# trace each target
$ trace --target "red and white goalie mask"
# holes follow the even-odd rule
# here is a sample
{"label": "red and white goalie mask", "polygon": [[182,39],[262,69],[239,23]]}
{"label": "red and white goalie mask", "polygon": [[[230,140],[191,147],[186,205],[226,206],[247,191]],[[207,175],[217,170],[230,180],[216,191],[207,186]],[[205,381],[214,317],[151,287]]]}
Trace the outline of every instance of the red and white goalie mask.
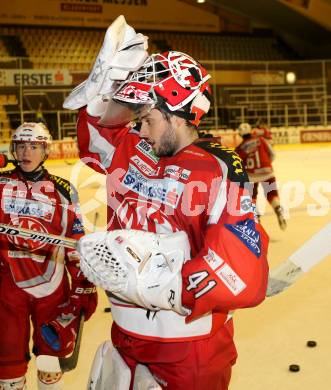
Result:
{"label": "red and white goalie mask", "polygon": [[151,55],[140,69],[132,74],[130,78],[121,84],[117,91],[113,94],[113,99],[101,121],[110,123],[115,116],[115,112],[118,116],[118,105],[123,106],[131,112],[131,120],[144,116],[151,109],[157,107],[175,115],[185,118],[192,124],[197,126],[202,118],[208,111],[210,107],[211,93],[210,87],[207,81],[211,76],[209,75],[204,67],[188,55],[177,51],[171,51],[163,53]]}

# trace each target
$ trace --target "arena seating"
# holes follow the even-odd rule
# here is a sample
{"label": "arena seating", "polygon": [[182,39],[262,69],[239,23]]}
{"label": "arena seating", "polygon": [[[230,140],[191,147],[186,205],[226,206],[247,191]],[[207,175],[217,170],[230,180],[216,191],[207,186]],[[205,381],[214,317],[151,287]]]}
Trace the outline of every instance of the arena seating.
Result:
{"label": "arena seating", "polygon": [[[261,86],[231,84],[219,85],[217,90],[218,108],[213,107],[205,124],[209,128],[229,127],[235,128],[244,116],[249,121],[253,122],[259,117],[268,117],[272,126],[284,126],[284,117],[292,119],[288,124],[299,125],[305,117],[306,123],[319,124],[326,114],[322,102],[325,91],[321,81],[314,75],[315,80],[295,86],[282,85],[269,87]],[[103,40],[105,29],[92,29],[4,26],[0,27],[0,68],[18,68],[19,61],[10,56],[15,48],[10,47],[10,53],[5,44],[19,42],[17,53],[24,50],[28,58],[22,63],[25,68],[44,69],[67,68],[73,76],[75,84],[82,81],[90,70]],[[297,59],[296,54],[269,31],[258,32],[253,34],[231,33],[224,34],[150,31],[145,33],[149,38],[149,52],[156,52],[174,49],[185,52],[200,60],[209,70],[213,66],[211,61],[223,61],[216,64],[215,70],[259,70],[263,72],[266,61],[276,61],[274,69],[278,70],[277,61]],[[50,125],[57,127],[59,110],[61,112],[65,91],[50,88],[46,91],[26,90],[22,91],[22,100],[25,119],[33,120],[35,112],[41,102]],[[9,116],[3,110],[14,111],[7,101],[1,107],[2,138],[7,139],[10,128],[14,128],[21,118],[19,113],[15,116],[12,112]],[[74,117],[69,120],[61,120],[61,128],[60,133],[67,134],[67,129],[62,126],[65,122],[71,128],[75,121]],[[3,89],[0,93],[11,94],[11,90],[3,92]],[[317,71],[312,64],[312,72]],[[12,121],[8,125],[8,117]],[[306,72],[308,79],[310,74]]]}
{"label": "arena seating", "polygon": [[[145,32],[149,37],[149,46],[151,52],[173,49],[185,52],[201,60],[227,60],[231,61],[266,60],[277,60],[293,58],[293,53],[289,54],[287,48],[276,38],[270,34],[264,36],[245,34],[235,35],[185,33],[171,32]],[[54,28],[10,27],[1,26],[0,35],[6,36],[15,35],[19,37],[32,63],[34,68],[52,68],[64,65],[72,71],[88,71],[101,45],[105,30]]]}
{"label": "arena seating", "polygon": [[4,43],[2,39],[0,39],[0,59],[4,57],[7,57],[9,54]]}
{"label": "arena seating", "polygon": [[15,95],[0,95],[0,136],[1,142],[9,142],[11,135],[11,127],[7,112],[5,108],[5,107],[9,105],[13,105],[17,106],[17,99]]}

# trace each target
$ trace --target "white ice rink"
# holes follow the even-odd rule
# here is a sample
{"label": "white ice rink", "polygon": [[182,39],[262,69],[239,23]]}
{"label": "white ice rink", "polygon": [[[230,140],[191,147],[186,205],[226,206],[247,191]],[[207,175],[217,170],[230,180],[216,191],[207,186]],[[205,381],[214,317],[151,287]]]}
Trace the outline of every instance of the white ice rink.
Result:
{"label": "white ice rink", "polygon": [[[234,367],[230,390],[331,390],[330,372],[331,367],[331,255],[288,290],[277,296],[266,299],[258,308],[239,310],[235,315],[235,339],[239,355],[237,363]],[[286,258],[313,234],[330,221],[331,185],[331,144],[326,144],[276,147],[277,157],[274,165],[277,179],[280,184],[280,192],[285,208],[289,207],[288,229],[284,232],[279,229],[276,218],[268,204],[262,222],[270,237],[269,261],[271,269]],[[105,192],[103,176],[96,174],[89,169],[63,162],[50,162],[48,167],[51,172],[71,180],[78,187],[85,226],[91,232],[96,217],[97,230],[102,230],[106,220]],[[80,356],[77,369],[65,375],[65,390],[85,390],[90,366],[97,346],[110,336],[111,314],[103,312],[108,305],[104,292],[100,291],[98,308],[95,315],[85,325]],[[28,389],[36,389],[34,359],[31,360],[28,376]],[[296,373],[288,371],[289,364],[298,364],[302,370]],[[317,344],[316,348],[308,348],[305,343],[309,340],[315,340]],[[262,198],[260,198],[260,211],[265,205]]]}

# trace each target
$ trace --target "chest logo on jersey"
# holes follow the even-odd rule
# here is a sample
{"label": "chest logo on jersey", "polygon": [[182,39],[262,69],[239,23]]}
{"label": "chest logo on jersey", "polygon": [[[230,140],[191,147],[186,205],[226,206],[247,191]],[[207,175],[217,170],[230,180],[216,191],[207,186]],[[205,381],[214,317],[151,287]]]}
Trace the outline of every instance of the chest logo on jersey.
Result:
{"label": "chest logo on jersey", "polygon": [[148,164],[139,157],[140,156],[134,155],[136,156],[131,157],[131,161],[133,161],[137,167],[138,167],[141,172],[148,176],[157,176],[159,172],[160,168],[154,169]]}
{"label": "chest logo on jersey", "polygon": [[4,197],[2,205],[4,213],[7,214],[12,214],[20,216],[28,216],[40,218],[48,222],[52,220],[55,210],[54,206],[50,204],[43,203],[27,199],[22,198],[8,197]]}
{"label": "chest logo on jersey", "polygon": [[135,229],[153,232],[156,233],[165,233],[174,232],[178,230],[174,224],[173,220],[160,209],[160,205],[153,204],[153,202],[140,199],[130,198],[125,198],[119,207],[116,212],[117,219],[122,229]]}
{"label": "chest logo on jersey", "polygon": [[184,184],[173,180],[169,178],[159,179],[152,179],[148,178],[141,173],[136,167],[130,164],[128,170],[123,178],[122,183],[124,186],[137,194],[142,196],[147,199],[156,200],[171,207],[176,208],[184,189]]}
{"label": "chest logo on jersey", "polygon": [[169,177],[175,180],[177,180],[181,179],[187,181],[191,173],[191,171],[175,165],[169,165],[165,167],[164,175],[169,175]]}
{"label": "chest logo on jersey", "polygon": [[158,164],[159,159],[155,154],[153,150],[151,145],[146,141],[142,139],[135,147],[148,158],[156,164],[157,162]]}
{"label": "chest logo on jersey", "polygon": [[[48,233],[48,232],[44,225],[38,219],[29,217],[20,217],[19,219],[15,218],[11,220],[13,226],[18,227],[24,228],[38,232]],[[24,238],[15,236],[8,236],[8,240],[17,248],[15,249],[21,249],[26,250],[30,252],[34,252],[44,247],[46,243],[32,240],[28,240]],[[39,261],[34,258],[36,256],[32,256],[34,261]],[[38,260],[41,261],[41,258]]]}
{"label": "chest logo on jersey", "polygon": [[236,224],[225,224],[225,227],[237,236],[250,251],[258,257],[260,257],[261,253],[261,245],[260,236],[259,232],[255,229],[255,222],[251,219],[246,219],[245,221],[241,221]]}

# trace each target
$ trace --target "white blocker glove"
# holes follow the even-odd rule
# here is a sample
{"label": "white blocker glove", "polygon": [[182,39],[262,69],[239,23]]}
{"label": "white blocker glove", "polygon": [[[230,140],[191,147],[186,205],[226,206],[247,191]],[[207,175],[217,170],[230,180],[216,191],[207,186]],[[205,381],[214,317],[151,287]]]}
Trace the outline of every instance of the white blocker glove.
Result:
{"label": "white blocker glove", "polygon": [[88,280],[121,298],[144,308],[155,311],[162,309],[171,310],[186,316],[190,311],[181,305],[182,282],[181,271],[183,263],[190,258],[190,247],[186,233],[182,231],[170,234],[157,234],[134,230],[116,230],[109,232],[88,234],[80,239],[77,248],[81,256],[80,268]]}
{"label": "white blocker glove", "polygon": [[109,97],[103,100],[103,96],[111,94],[117,87],[119,82],[126,80],[130,73],[139,69],[146,59],[148,55],[147,50],[147,37],[139,33],[137,34],[133,28],[127,24],[124,16],[120,15],[114,21],[108,28],[101,48],[96,59],[92,70],[87,80],[76,87],[65,100],[63,104],[63,108],[74,110],[87,105],[87,110],[90,115],[95,116],[101,116],[105,111]]}

